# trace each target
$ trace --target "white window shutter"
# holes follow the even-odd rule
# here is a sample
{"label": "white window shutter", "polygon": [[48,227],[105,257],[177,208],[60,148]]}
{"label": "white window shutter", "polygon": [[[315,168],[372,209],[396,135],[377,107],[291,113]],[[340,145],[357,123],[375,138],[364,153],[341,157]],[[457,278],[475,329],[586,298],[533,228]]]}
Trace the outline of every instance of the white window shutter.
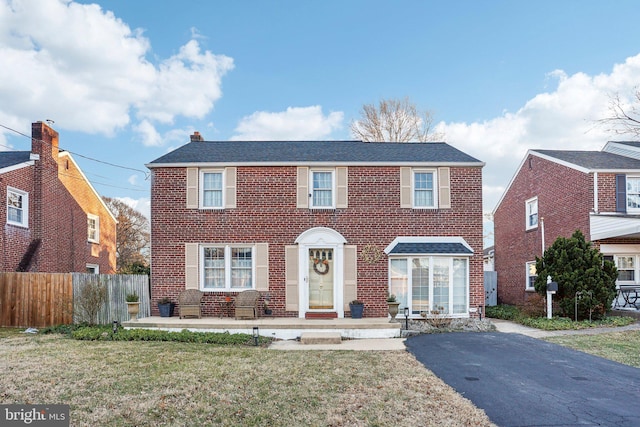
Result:
{"label": "white window shutter", "polygon": [[187,168],[186,171],[186,207],[191,208],[198,209],[198,183],[199,173],[198,168]]}
{"label": "white window shutter", "polygon": [[346,311],[350,310],[349,303],[357,298],[357,246],[353,245],[344,245],[344,272],[343,276],[344,280],[344,310]]}
{"label": "white window shutter", "polygon": [[286,282],[285,309],[287,311],[299,311],[299,263],[298,246],[285,246],[285,278]]}
{"label": "white window shutter", "polygon": [[337,167],[336,170],[336,208],[343,209],[348,207],[348,167]]}
{"label": "white window shutter", "polygon": [[235,167],[226,167],[225,170],[225,208],[236,208],[236,204],[237,168]]}
{"label": "white window shutter", "polygon": [[400,167],[400,208],[412,208],[412,169],[409,167]]}
{"label": "white window shutter", "polygon": [[198,260],[199,256],[199,244],[195,243],[185,243],[185,289],[199,289],[199,264]]}
{"label": "white window shutter", "polygon": [[261,291],[269,291],[269,252],[267,243],[257,243],[256,246],[255,262],[256,264],[256,277],[255,281],[256,285],[256,290]]}
{"label": "white window shutter", "polygon": [[309,167],[297,167],[297,208],[309,208]]}
{"label": "white window shutter", "polygon": [[439,189],[438,193],[439,199],[439,208],[451,208],[450,182],[450,167],[442,167],[438,169],[438,185]]}

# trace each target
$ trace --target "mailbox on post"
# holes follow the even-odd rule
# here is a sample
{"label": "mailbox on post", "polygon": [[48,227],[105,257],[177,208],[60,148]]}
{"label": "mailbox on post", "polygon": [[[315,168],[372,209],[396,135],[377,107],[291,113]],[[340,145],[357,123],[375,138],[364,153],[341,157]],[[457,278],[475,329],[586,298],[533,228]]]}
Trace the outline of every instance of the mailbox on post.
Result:
{"label": "mailbox on post", "polygon": [[558,290],[558,283],[551,280],[551,276],[547,276],[547,318],[550,319],[552,318],[552,297]]}

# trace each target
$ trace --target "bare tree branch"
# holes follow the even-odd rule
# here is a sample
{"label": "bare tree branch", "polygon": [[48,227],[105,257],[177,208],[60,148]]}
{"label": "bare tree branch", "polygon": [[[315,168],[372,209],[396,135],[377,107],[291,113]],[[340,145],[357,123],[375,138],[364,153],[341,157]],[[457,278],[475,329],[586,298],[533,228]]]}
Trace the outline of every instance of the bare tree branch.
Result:
{"label": "bare tree branch", "polygon": [[620,97],[618,93],[610,97],[609,106],[609,115],[603,119],[597,120],[598,124],[604,127],[606,131],[617,135],[632,135],[635,137],[640,137],[640,90],[636,89],[633,102],[627,105]]}
{"label": "bare tree branch", "polygon": [[382,99],[377,106],[370,104],[363,105],[360,120],[351,122],[351,133],[354,138],[367,142],[424,142],[442,140],[445,136],[440,133],[435,133],[433,129],[433,117],[430,111],[420,112],[407,96],[403,99]]}
{"label": "bare tree branch", "polygon": [[118,221],[116,232],[116,241],[117,271],[123,271],[128,267],[135,263],[149,266],[149,245],[150,241],[149,222],[147,218],[141,213],[132,208],[125,203],[119,200],[107,197],[103,197],[105,202]]}

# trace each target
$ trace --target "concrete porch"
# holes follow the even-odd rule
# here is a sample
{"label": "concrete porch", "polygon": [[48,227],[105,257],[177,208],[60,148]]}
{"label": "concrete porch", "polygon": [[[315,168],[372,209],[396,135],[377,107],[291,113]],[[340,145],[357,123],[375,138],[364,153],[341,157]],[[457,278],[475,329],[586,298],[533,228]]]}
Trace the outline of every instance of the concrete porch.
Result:
{"label": "concrete porch", "polygon": [[177,317],[160,317],[152,316],[131,321],[123,322],[122,327],[130,328],[154,329],[172,331],[180,331],[184,329],[202,332],[224,332],[253,334],[253,327],[259,327],[259,335],[284,340],[291,340],[299,338],[303,333],[339,333],[343,339],[397,338],[401,336],[401,323],[390,323],[388,318],[371,318],[353,319],[349,318],[315,319],[263,317],[249,320],[237,320],[233,318],[222,318],[214,317],[181,319]]}

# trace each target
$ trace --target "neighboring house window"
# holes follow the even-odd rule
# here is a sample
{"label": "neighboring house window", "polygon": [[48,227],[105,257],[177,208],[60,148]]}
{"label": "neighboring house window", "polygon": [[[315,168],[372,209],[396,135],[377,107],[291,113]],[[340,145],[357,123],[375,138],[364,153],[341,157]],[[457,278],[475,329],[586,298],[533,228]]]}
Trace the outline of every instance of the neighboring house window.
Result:
{"label": "neighboring house window", "polygon": [[224,207],[223,193],[224,183],[223,171],[202,170],[201,173],[200,199],[202,208],[219,209]]}
{"label": "neighboring house window", "polygon": [[628,212],[636,212],[640,211],[640,177],[626,176],[626,206]]}
{"label": "neighboring house window", "polygon": [[628,255],[622,256],[616,256],[616,265],[618,272],[618,281],[635,282],[636,256]]}
{"label": "neighboring house window", "polygon": [[99,266],[95,264],[87,264],[86,267],[86,272],[90,274],[99,274]]}
{"label": "neighboring house window", "polygon": [[99,217],[95,215],[91,214],[87,214],[88,242],[99,243]]}
{"label": "neighboring house window", "polygon": [[311,208],[334,208],[334,171],[315,171],[311,170],[311,177],[312,188],[311,199]]}
{"label": "neighboring house window", "polygon": [[409,307],[411,314],[418,315],[446,314],[451,316],[468,314],[468,259],[462,258],[431,256],[424,257],[394,258],[390,259],[390,278],[389,293],[395,294],[402,308]]}
{"label": "neighboring house window", "polygon": [[202,263],[202,276],[203,280],[202,287],[203,290],[235,290],[250,289],[254,287],[254,276],[253,247],[213,246],[203,246],[201,255]]}
{"label": "neighboring house window", "polygon": [[8,187],[7,190],[7,223],[23,227],[28,227],[28,193],[23,191]]}
{"label": "neighboring house window", "polygon": [[526,208],[526,230],[532,229],[538,227],[538,201],[537,197],[530,199],[525,202]]}
{"label": "neighboring house window", "polygon": [[436,208],[436,175],[434,170],[414,170],[413,175],[413,206],[416,208]]}
{"label": "neighboring house window", "polygon": [[536,266],[536,262],[534,261],[532,262],[527,262],[526,265],[526,290],[534,290],[535,286],[534,285],[537,277]]}

